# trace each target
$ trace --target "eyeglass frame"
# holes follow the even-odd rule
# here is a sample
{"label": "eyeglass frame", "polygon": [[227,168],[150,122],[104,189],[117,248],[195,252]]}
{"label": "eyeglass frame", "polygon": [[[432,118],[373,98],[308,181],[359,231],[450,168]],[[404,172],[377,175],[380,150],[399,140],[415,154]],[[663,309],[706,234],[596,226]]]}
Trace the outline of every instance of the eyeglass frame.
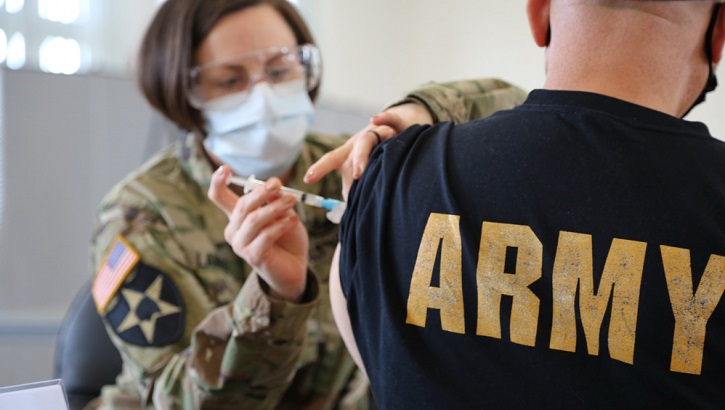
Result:
{"label": "eyeglass frame", "polygon": [[[279,55],[284,55],[291,54],[295,52],[299,53],[300,66],[303,70],[304,79],[307,91],[310,91],[319,85],[321,74],[321,60],[319,48],[312,43],[307,43],[291,47],[275,47],[245,52],[219,60],[192,67],[189,74],[189,86],[188,101],[194,108],[201,109],[207,103],[213,99],[205,101],[198,97],[194,91],[196,78],[202,70],[211,66],[223,64],[240,59],[246,56],[261,55],[266,55],[275,52]],[[262,77],[266,76],[266,73],[249,76],[249,81],[248,86],[245,90],[237,93],[246,92]]]}

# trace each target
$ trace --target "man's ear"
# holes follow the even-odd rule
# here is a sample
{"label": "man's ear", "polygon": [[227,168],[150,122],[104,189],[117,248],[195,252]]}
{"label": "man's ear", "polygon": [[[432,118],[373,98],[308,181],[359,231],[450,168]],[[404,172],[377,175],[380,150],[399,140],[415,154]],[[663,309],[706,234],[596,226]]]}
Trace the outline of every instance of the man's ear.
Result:
{"label": "man's ear", "polygon": [[712,55],[714,64],[718,64],[722,60],[723,54],[723,50],[725,43],[725,4],[723,4],[719,7],[717,19],[713,30],[712,45]]}
{"label": "man's ear", "polygon": [[539,47],[547,47],[549,42],[550,18],[550,0],[528,0],[527,5],[527,12],[530,28],[535,42]]}

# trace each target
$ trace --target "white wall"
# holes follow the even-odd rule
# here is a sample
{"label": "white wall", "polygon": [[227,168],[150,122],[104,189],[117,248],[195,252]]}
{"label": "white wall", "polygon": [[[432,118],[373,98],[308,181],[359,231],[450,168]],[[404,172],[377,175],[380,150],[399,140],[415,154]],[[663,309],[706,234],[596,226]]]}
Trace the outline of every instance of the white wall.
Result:
{"label": "white wall", "polygon": [[[302,11],[309,20],[323,53],[324,75],[321,101],[325,104],[350,104],[365,112],[375,111],[404,92],[430,80],[441,81],[485,77],[498,77],[514,83],[528,90],[542,86],[544,79],[544,50],[536,47],[531,38],[525,11],[526,0],[394,0],[301,0]],[[693,111],[687,119],[706,122],[715,136],[725,140],[725,70],[721,66],[718,71],[722,86],[708,96],[707,103]]]}

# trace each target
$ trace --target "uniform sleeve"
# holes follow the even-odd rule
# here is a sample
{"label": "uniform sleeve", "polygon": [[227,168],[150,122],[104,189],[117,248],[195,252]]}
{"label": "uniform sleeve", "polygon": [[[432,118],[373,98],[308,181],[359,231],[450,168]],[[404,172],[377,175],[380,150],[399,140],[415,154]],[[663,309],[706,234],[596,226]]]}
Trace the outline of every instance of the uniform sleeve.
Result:
{"label": "uniform sleeve", "polygon": [[297,368],[306,332],[306,322],[318,296],[317,282],[312,274],[308,278],[308,287],[302,304],[293,304],[268,298],[264,284],[255,273],[248,278],[233,304],[223,306],[210,313],[194,331],[189,350],[172,358],[156,382],[153,402],[156,408],[176,408],[181,397],[184,409],[213,408],[217,409],[232,408],[257,409],[274,408],[291,382]]}
{"label": "uniform sleeve", "polygon": [[419,89],[408,94],[405,98],[390,105],[393,106],[411,102],[424,105],[431,113],[435,122],[453,121],[456,125],[476,119],[484,118],[502,109],[509,109],[521,104],[525,100],[527,93],[522,89],[503,80],[492,78],[461,81],[446,83],[428,83]]}
{"label": "uniform sleeve", "polygon": [[[104,401],[112,408],[120,408],[134,398],[149,408],[235,408],[260,409],[273,408],[280,400],[295,374],[306,333],[306,323],[319,299],[319,286],[316,278],[311,274],[302,303],[290,303],[270,298],[264,283],[252,272],[231,302],[216,309],[217,303],[200,283],[174,239],[174,232],[165,224],[160,207],[139,200],[133,204],[107,204],[100,218],[100,223],[92,244],[92,266],[97,273],[95,284],[111,269],[123,275],[116,290],[104,298],[102,289],[94,289],[94,295],[111,339],[122,355],[125,370],[108,398],[104,390]],[[109,261],[114,253],[123,256],[126,251],[138,256],[131,259],[130,266],[119,271],[119,263]]]}

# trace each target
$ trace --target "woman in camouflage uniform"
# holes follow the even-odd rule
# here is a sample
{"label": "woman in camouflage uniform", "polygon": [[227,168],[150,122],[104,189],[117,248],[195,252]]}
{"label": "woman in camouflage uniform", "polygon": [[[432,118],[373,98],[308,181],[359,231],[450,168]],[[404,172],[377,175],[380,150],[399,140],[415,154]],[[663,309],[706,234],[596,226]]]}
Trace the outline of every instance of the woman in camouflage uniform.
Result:
{"label": "woman in camouflage uniform", "polygon": [[[144,38],[140,56],[139,83],[151,106],[189,133],[187,139],[159,153],[109,191],[100,207],[91,247],[91,264],[96,276],[91,292],[111,338],[123,357],[123,371],[92,405],[105,408],[251,408],[363,408],[367,406],[367,380],[357,371],[342,342],[331,315],[328,291],[328,270],[337,239],[337,226],[326,219],[324,211],[277,197],[280,184],[328,197],[341,196],[340,175],[316,176],[312,185],[301,182],[306,170],[325,153],[341,145],[345,139],[306,133],[319,83],[320,61],[309,30],[294,8],[284,0],[167,0],[159,9]],[[524,92],[496,79],[442,86],[434,85],[407,96],[406,104],[391,109],[405,121],[407,108],[414,104],[434,120],[467,120],[470,112],[480,116],[520,103]],[[207,198],[212,172],[223,165],[219,173],[271,178],[271,190],[257,190],[241,199],[236,209],[221,210]],[[250,216],[263,213],[290,220],[286,232],[238,229],[249,226]],[[282,277],[284,257],[306,258],[307,270]],[[285,248],[285,236],[309,236],[309,254]],[[360,152],[367,153],[376,140],[375,135],[361,131],[352,142],[367,141]],[[386,138],[395,134],[395,128],[371,125],[365,130],[375,130]],[[241,192],[227,191],[227,205],[234,206]],[[238,232],[246,235],[240,247]]]}

